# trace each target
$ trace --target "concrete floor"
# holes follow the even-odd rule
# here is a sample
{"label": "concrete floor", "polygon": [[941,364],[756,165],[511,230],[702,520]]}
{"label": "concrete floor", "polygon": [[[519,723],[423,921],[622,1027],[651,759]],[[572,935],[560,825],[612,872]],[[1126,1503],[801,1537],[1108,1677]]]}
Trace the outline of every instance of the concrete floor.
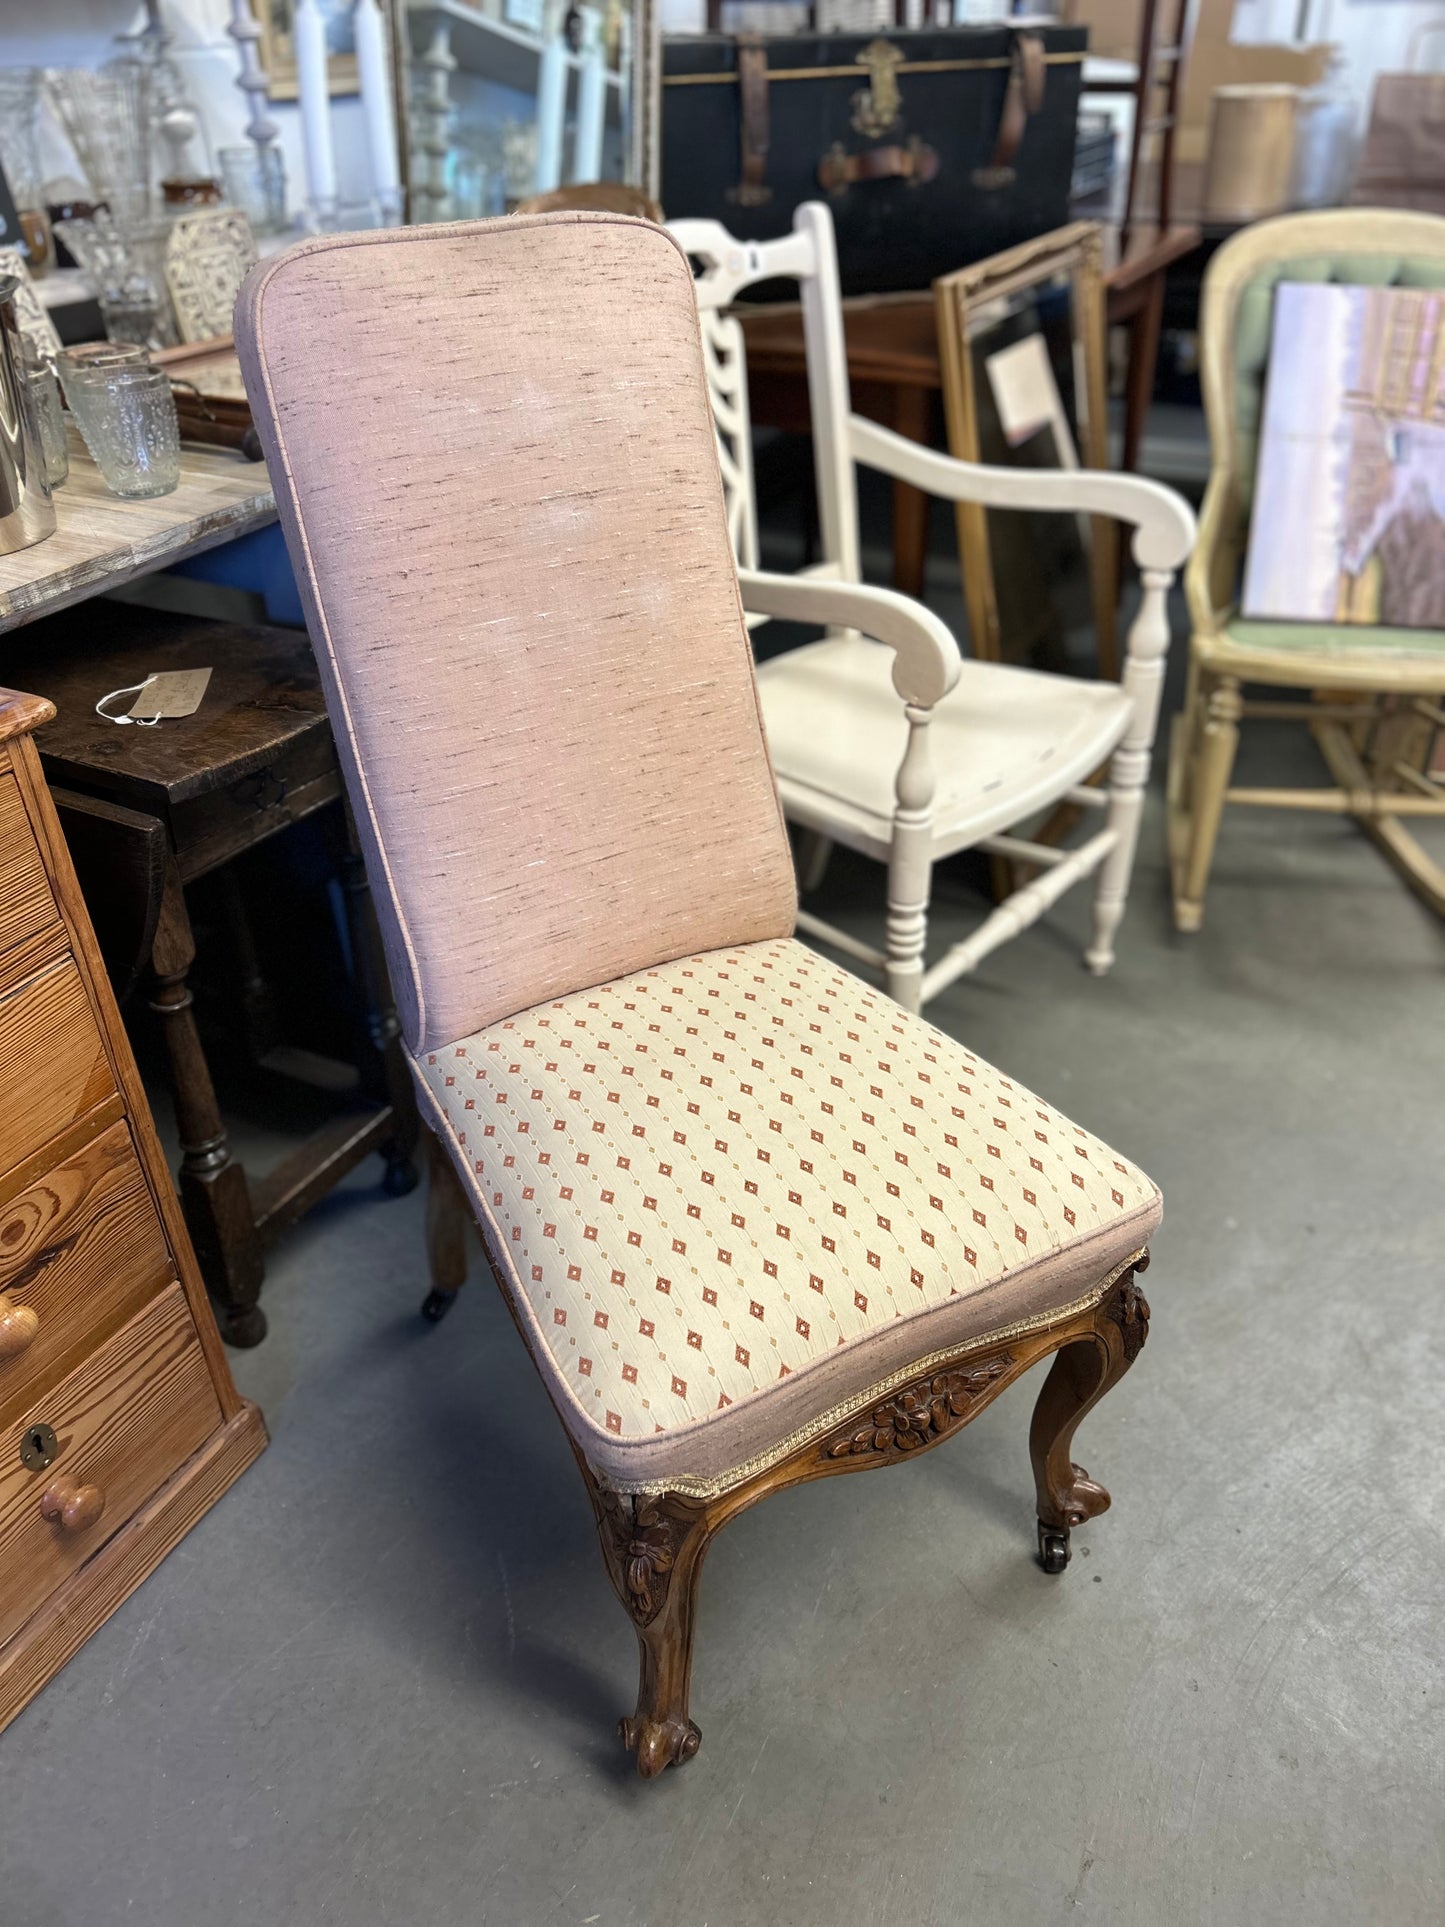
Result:
{"label": "concrete floor", "polygon": [[[1143,1163],[1163,1183],[1169,1212],[1147,1285],[1156,1317],[1139,1366],[1080,1431],[1081,1459],[1114,1489],[1115,1509],[1078,1534],[1070,1572],[1050,1580],[1034,1565],[1026,1385],[909,1472],[829,1482],[774,1499],[727,1531],[708,1561],[694,1701],[705,1745],[687,1769],[641,1785],[612,1734],[635,1686],[634,1639],[606,1584],[571,1456],[498,1297],[480,1280],[443,1329],[422,1326],[421,1198],[389,1203],[360,1180],[315,1214],[276,1256],[266,1290],[271,1338],[233,1365],[271,1423],[272,1449],[0,1741],[0,1927],[269,1927],[282,1923],[623,1927],[940,1927],[950,1924],[1437,1923],[1445,1916],[1445,1416],[1441,1276],[1445,1253],[1445,936],[1354,832],[1333,820],[1238,814],[1227,820],[1204,934],[1187,942],[1169,932],[1156,797],[1114,975],[1094,983],[1077,966],[1086,907],[1075,898],[939,1001],[931,1016]],[[840,862],[827,890],[861,929],[882,901],[879,872]],[[943,880],[939,936],[977,916],[976,899]],[[1259,764],[1278,773],[1310,752],[1263,741]]]}

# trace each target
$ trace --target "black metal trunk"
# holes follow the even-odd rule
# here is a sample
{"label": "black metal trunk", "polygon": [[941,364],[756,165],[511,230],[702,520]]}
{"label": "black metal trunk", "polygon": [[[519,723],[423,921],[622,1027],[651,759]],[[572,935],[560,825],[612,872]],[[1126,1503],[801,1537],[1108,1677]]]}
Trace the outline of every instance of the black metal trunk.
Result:
{"label": "black metal trunk", "polygon": [[1066,223],[1087,28],[1020,22],[875,34],[667,37],[663,42],[662,202],[668,218],[710,217],[745,239],[771,239],[789,231],[797,204],[822,198],[833,210],[845,294],[926,288],[935,277]]}

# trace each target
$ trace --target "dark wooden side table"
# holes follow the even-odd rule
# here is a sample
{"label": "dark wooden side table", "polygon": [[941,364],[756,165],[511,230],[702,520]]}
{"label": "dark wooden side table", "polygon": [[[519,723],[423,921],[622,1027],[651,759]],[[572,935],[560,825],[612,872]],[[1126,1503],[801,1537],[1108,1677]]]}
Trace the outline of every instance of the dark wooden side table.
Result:
{"label": "dark wooden side table", "polygon": [[[925,293],[853,297],[843,302],[850,385],[856,411],[926,445],[944,446],[940,370],[933,294]],[[1124,256],[1106,277],[1107,322],[1129,330],[1122,469],[1131,472],[1136,466],[1154,381],[1168,269],[1197,247],[1199,229],[1179,223],[1163,232],[1136,227]],[[809,421],[801,309],[788,305],[740,308],[746,342],[750,410],[753,423],[807,433]],[[923,591],[928,529],[928,497],[904,482],[893,484],[894,586],[917,598]]]}
{"label": "dark wooden side table", "polygon": [[[250,1180],[232,1151],[196,1023],[188,978],[195,956],[186,887],[302,819],[343,800],[342,783],[314,662],[305,635],[94,602],[29,625],[6,645],[6,677],[50,698],[59,713],[36,737],[111,977],[121,995],[140,976],[162,1024],[182,1148],[179,1184],[185,1215],[225,1336],[233,1345],[255,1345],[267,1330],[259,1300],[266,1248],[373,1150],[384,1155],[388,1190],[397,1196],[413,1187],[417,1115],[364,871],[349,820],[338,810],[337,855],[365,1024],[352,1077],[356,1101],[264,1175]],[[94,712],[98,698],[158,671],[203,666],[214,672],[198,713],[150,728],[109,722]],[[231,930],[245,982],[242,1016],[255,1028],[268,994],[238,915]]]}

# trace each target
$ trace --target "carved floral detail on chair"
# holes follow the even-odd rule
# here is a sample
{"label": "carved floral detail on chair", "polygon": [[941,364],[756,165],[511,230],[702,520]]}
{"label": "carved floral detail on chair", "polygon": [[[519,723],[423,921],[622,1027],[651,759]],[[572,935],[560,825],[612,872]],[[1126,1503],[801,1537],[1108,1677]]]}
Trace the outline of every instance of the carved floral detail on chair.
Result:
{"label": "carved floral detail on chair", "polygon": [[966,1420],[978,1398],[1015,1365],[1011,1353],[1004,1352],[973,1368],[940,1372],[908,1386],[875,1408],[864,1427],[846,1430],[825,1443],[823,1456],[832,1459],[874,1452],[884,1455],[915,1450],[940,1438]]}
{"label": "carved floral detail on chair", "polygon": [[[1124,1358],[1131,1363],[1142,1349],[1148,1333],[1150,1310],[1147,1298],[1130,1273],[1107,1308],[1108,1315],[1119,1328],[1122,1335]],[[1136,1267],[1137,1272],[1147,1267],[1147,1253]]]}
{"label": "carved floral detail on chair", "polygon": [[640,1626],[648,1625],[664,1605],[684,1526],[668,1517],[660,1500],[646,1497],[634,1498],[604,1492],[603,1498],[611,1564],[615,1565],[628,1611]]}

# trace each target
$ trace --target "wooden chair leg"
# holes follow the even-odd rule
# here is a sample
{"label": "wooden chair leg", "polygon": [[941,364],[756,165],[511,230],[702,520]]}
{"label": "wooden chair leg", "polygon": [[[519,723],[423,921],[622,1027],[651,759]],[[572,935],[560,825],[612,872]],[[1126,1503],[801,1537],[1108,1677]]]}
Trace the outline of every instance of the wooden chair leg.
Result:
{"label": "wooden chair leg", "polygon": [[[1445,868],[1433,859],[1400,817],[1362,812],[1351,816],[1411,889],[1437,916],[1445,917]],[[1398,781],[1393,772],[1394,752],[1409,745],[1401,742],[1398,729],[1385,737],[1382,756],[1378,751],[1367,766],[1347,730],[1342,725],[1316,724],[1313,732],[1330,773],[1343,789],[1357,793],[1372,793]],[[1432,762],[1438,734],[1432,730],[1416,748],[1416,756],[1403,758],[1425,775]]]}
{"label": "wooden chair leg", "polygon": [[1101,865],[1095,887],[1091,939],[1085,953],[1086,966],[1097,976],[1106,972],[1114,961],[1114,940],[1124,912],[1137,846],[1157,724],[1169,635],[1167,597],[1172,578],[1169,573],[1146,568],[1141,571],[1143,598],[1130,632],[1123,683],[1130,702],[1130,716],[1124,736],[1111,759],[1107,823],[1116,841]]}
{"label": "wooden chair leg", "polygon": [[1183,854],[1174,903],[1175,928],[1190,934],[1202,928],[1204,895],[1238,743],[1241,695],[1238,679],[1222,678],[1210,686],[1202,684],[1196,701],[1203,705],[1197,751],[1186,740],[1185,751],[1194,766],[1183,776],[1189,817],[1187,842]]}
{"label": "wooden chair leg", "polygon": [[928,747],[930,711],[905,703],[909,732],[908,745],[895,781],[896,804],[888,872],[885,950],[885,975],[888,994],[906,1010],[916,1014],[921,1006],[933,857],[932,818],[935,778]]}
{"label": "wooden chair leg", "polygon": [[608,1575],[634,1626],[639,1644],[640,1672],[637,1711],[618,1725],[623,1744],[635,1754],[639,1775],[651,1779],[669,1765],[681,1765],[698,1752],[702,1736],[688,1711],[698,1586],[704,1556],[713,1534],[705,1504],[674,1494],[624,1496],[599,1486],[587,1475]]}
{"label": "wooden chair leg", "polygon": [[1030,1449],[1036,1483],[1040,1561],[1046,1573],[1060,1574],[1070,1562],[1070,1529],[1109,1509],[1110,1493],[1070,1457],[1073,1435],[1082,1418],[1116,1384],[1136,1358],[1147,1336],[1149,1307],[1135,1275],[1147,1267],[1147,1253],[1103,1302],[1093,1335],[1059,1349],[1039,1396],[1031,1424]]}
{"label": "wooden chair leg", "polygon": [[195,956],[194,941],[178,872],[170,862],[152,955],[155,982],[149,1006],[161,1018],[182,1152],[179,1186],[183,1209],[205,1281],[215,1301],[222,1337],[235,1347],[255,1346],[266,1336],[267,1320],[257,1301],[264,1276],[262,1247],[244,1168],[233,1158],[195,1021],[188,975]]}
{"label": "wooden chair leg", "polygon": [[424,1319],[438,1324],[452,1306],[467,1276],[469,1241],[473,1233],[472,1214],[451,1161],[433,1132],[427,1131],[428,1189],[426,1208],[426,1241],[431,1288],[421,1308]]}
{"label": "wooden chair leg", "polygon": [[379,1148],[385,1161],[384,1190],[393,1198],[409,1194],[419,1182],[414,1157],[421,1128],[414,1086],[405,1055],[373,902],[350,806],[345,808],[345,845],[339,866],[353,956],[365,1011],[366,1053],[371,1061],[363,1066],[364,1079],[375,1095],[390,1106],[394,1127],[392,1136]]}

